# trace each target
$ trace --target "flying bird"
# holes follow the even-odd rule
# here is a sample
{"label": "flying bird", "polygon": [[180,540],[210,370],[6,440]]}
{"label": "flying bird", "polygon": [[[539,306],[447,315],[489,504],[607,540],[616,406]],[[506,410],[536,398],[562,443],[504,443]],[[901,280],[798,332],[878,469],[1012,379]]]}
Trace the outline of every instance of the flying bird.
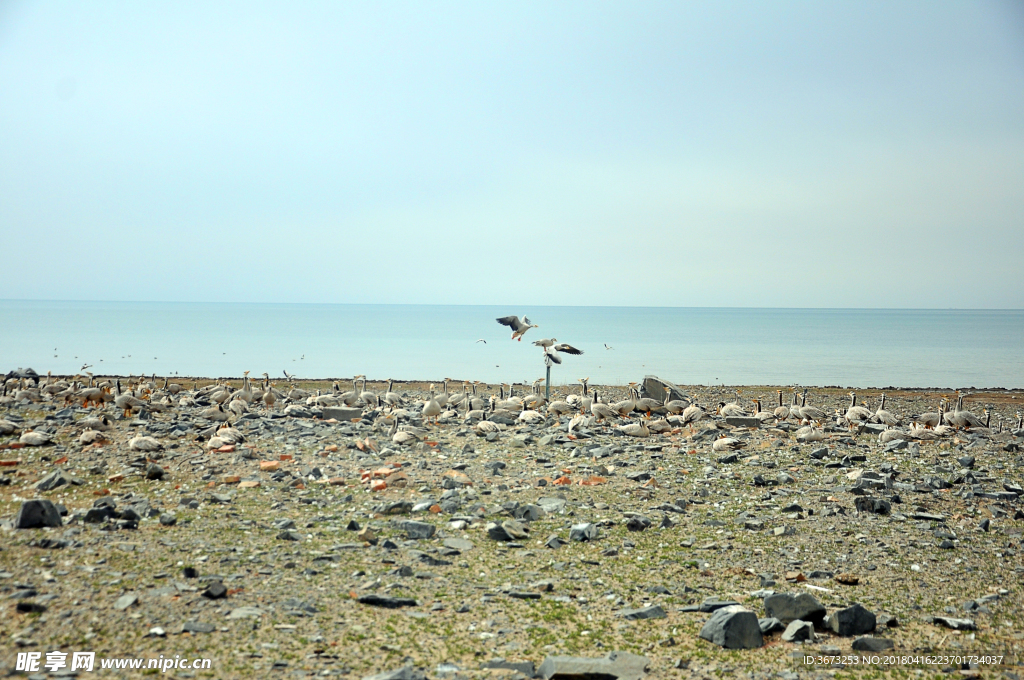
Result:
{"label": "flying bird", "polygon": [[481,343],[487,344],[487,342],[486,340],[481,338],[476,341],[477,343]]}
{"label": "flying bird", "polygon": [[614,348],[605,343],[603,347],[607,350],[613,350]]}
{"label": "flying bird", "polygon": [[563,343],[559,343],[544,347],[544,351],[545,361],[559,364],[563,363],[557,353],[561,352],[573,355],[583,355],[582,351],[570,345]]}
{"label": "flying bird", "polygon": [[293,380],[293,377],[288,374],[286,370],[283,370],[283,374],[285,375],[286,379],[290,381]]}
{"label": "flying bird", "polygon": [[525,316],[521,319],[517,316],[509,316],[496,319],[498,323],[509,327],[513,330],[511,339],[521,341],[522,336],[531,328],[539,327],[539,325],[531,323],[529,319]]}

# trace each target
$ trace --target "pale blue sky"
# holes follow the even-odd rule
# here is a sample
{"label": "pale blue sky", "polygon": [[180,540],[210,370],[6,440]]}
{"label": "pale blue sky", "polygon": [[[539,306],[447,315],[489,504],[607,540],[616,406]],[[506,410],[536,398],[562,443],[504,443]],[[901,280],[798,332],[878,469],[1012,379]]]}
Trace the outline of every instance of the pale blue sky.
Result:
{"label": "pale blue sky", "polygon": [[814,2],[303,3],[119,2],[0,2],[0,236],[4,245],[2,297],[55,299],[831,307],[1024,307],[1024,10],[1021,2]]}

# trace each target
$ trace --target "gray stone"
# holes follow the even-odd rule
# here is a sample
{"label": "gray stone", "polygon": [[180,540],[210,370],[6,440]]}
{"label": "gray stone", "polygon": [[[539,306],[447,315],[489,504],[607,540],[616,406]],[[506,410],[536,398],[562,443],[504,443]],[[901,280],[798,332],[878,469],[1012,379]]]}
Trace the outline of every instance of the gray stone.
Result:
{"label": "gray stone", "polygon": [[858,512],[879,514],[883,515],[887,515],[891,514],[891,506],[890,502],[885,500],[876,498],[862,496],[855,499],[854,504]]}
{"label": "gray stone", "polygon": [[474,544],[470,540],[455,538],[448,538],[443,541],[444,546],[455,550],[464,551],[470,550],[474,548]]}
{"label": "gray stone", "polygon": [[592,523],[573,524],[570,530],[570,541],[582,542],[583,541],[593,541],[597,539],[599,534],[598,527]]}
{"label": "gray stone", "polygon": [[138,596],[134,593],[127,593],[117,599],[114,604],[114,608],[118,610],[124,610],[138,602]]}
{"label": "gray stone", "polygon": [[216,628],[214,624],[194,621],[186,621],[182,627],[182,632],[197,633],[208,633],[213,632]]}
{"label": "gray stone", "polygon": [[645,675],[649,660],[645,657],[625,652],[610,652],[606,657],[600,658],[571,657],[567,656],[548,656],[537,670],[535,676],[544,680],[639,680]]}
{"label": "gray stone", "polygon": [[716,597],[712,597],[703,601],[699,608],[699,612],[712,613],[717,610],[728,606],[734,606],[739,604],[738,602],[731,600],[724,600]]}
{"label": "gray stone", "polygon": [[63,485],[71,484],[71,478],[65,474],[62,469],[56,469],[51,472],[34,484],[35,488],[41,491],[49,491]]}
{"label": "gray stone", "polygon": [[58,510],[51,501],[43,499],[23,501],[14,521],[14,528],[23,529],[41,527],[61,527],[63,523]]}
{"label": "gray stone", "polygon": [[348,423],[355,419],[361,419],[362,415],[361,410],[357,408],[339,407],[325,407],[322,412],[322,416],[324,420],[334,419],[339,421]]}
{"label": "gray stone", "polygon": [[732,416],[725,418],[725,423],[731,427],[758,428],[760,427],[761,423],[757,418],[747,417]]}
{"label": "gray stone", "polygon": [[410,606],[417,606],[416,600],[411,598],[399,598],[382,596],[375,594],[368,594],[357,597],[357,601],[362,604],[392,609]]}
{"label": "gray stone", "polygon": [[947,627],[956,630],[977,630],[976,624],[971,619],[960,619],[948,617],[935,616],[933,619],[933,623]]}
{"label": "gray stone", "polygon": [[760,629],[763,635],[786,630],[786,625],[784,624],[776,618],[772,617],[758,619],[758,622]]}
{"label": "gray stone", "polygon": [[489,523],[486,528],[489,537],[494,540],[503,541],[512,541],[526,538],[528,535],[528,529],[521,523],[515,520],[509,520],[499,523]]}
{"label": "gray stone", "polygon": [[854,640],[851,647],[855,651],[878,652],[886,651],[894,648],[894,643],[891,639],[875,637],[861,637]]}
{"label": "gray stone", "polygon": [[535,676],[535,667],[533,662],[529,661],[513,662],[507,661],[502,658],[496,658],[481,664],[480,669],[495,669],[516,671],[530,679]]}
{"label": "gray stone", "polygon": [[164,513],[160,515],[159,520],[160,524],[164,526],[174,526],[177,522],[177,518],[175,514],[171,513]]}
{"label": "gray stone", "polygon": [[815,639],[813,624],[807,621],[793,620],[786,628],[781,637],[782,640],[788,642],[809,641],[813,642]]}
{"label": "gray stone", "polygon": [[704,625],[699,634],[701,638],[728,649],[749,649],[761,647],[763,643],[763,638],[757,616],[752,612],[739,605],[734,605],[717,610]]}
{"label": "gray stone", "polygon": [[90,508],[82,518],[83,522],[92,524],[97,523],[102,523],[114,515],[114,507],[104,505],[96,507]]}
{"label": "gray stone", "polygon": [[151,463],[147,465],[145,472],[145,478],[148,480],[159,480],[163,478],[166,472],[162,467],[155,463]]}
{"label": "gray stone", "polygon": [[819,623],[825,618],[826,609],[810,593],[800,593],[795,596],[788,593],[776,593],[765,598],[764,602],[765,610],[769,617],[774,617],[787,624],[795,620],[809,621],[813,623]]}
{"label": "gray stone", "polygon": [[232,610],[227,617],[229,619],[260,618],[264,612],[257,607],[249,606],[244,606]]}
{"label": "gray stone", "polygon": [[623,609],[619,611],[617,615],[622,618],[629,620],[636,620],[653,619],[668,618],[665,611],[659,604],[640,608]]}
{"label": "gray stone", "polygon": [[278,540],[297,541],[301,541],[302,537],[297,531],[291,530],[287,530],[279,533],[276,537]]}
{"label": "gray stone", "polygon": [[273,520],[272,524],[276,529],[283,530],[295,529],[296,526],[294,521],[290,519],[284,518]]}
{"label": "gray stone", "polygon": [[214,581],[208,585],[208,587],[202,592],[202,596],[211,599],[219,599],[227,597],[227,589],[220,581]]}
{"label": "gray stone", "polygon": [[537,505],[544,509],[546,513],[556,514],[562,511],[566,505],[566,500],[558,497],[545,497],[537,500]]}
{"label": "gray stone", "polygon": [[424,672],[415,668],[409,664],[398,669],[369,676],[364,676],[363,680],[426,680],[426,676]]}
{"label": "gray stone", "polygon": [[825,626],[838,635],[845,636],[854,636],[872,632],[876,629],[876,615],[859,604],[853,604],[852,606],[834,612],[825,619]]}
{"label": "gray stone", "polygon": [[683,390],[668,381],[649,374],[640,386],[640,396],[658,400],[663,402],[667,396],[670,400],[689,400],[689,398]]}
{"label": "gray stone", "polygon": [[436,527],[429,523],[410,520],[400,523],[401,529],[405,531],[408,538],[413,540],[428,539],[432,537],[436,531]]}
{"label": "gray stone", "polygon": [[537,521],[546,515],[545,511],[541,506],[532,504],[524,504],[524,505],[517,506],[513,512],[513,517],[518,520],[527,521]]}

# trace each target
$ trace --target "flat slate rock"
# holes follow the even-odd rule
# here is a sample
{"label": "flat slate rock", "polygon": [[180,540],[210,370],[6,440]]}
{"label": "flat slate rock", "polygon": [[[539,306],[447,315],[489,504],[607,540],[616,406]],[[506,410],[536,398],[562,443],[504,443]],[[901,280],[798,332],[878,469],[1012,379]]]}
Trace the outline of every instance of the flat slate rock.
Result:
{"label": "flat slate rock", "polygon": [[257,607],[244,606],[246,607],[240,607],[233,610],[228,614],[228,619],[257,618],[261,616],[264,612]]}
{"label": "flat slate rock", "polygon": [[659,605],[653,605],[648,607],[624,609],[620,610],[617,615],[622,618],[629,620],[634,620],[655,619],[666,618],[667,614],[663,608]]}
{"label": "flat slate rock", "polygon": [[424,672],[409,665],[397,669],[369,676],[364,676],[363,680],[426,680],[426,676]]}
{"label": "flat slate rock", "polygon": [[496,658],[481,664],[480,668],[484,670],[492,669],[509,670],[516,671],[524,675],[528,678],[535,677],[535,664],[531,661],[510,662],[502,658]]}
{"label": "flat slate rock", "polygon": [[375,594],[367,594],[356,598],[359,603],[368,605],[394,609],[409,606],[417,606],[417,600],[410,598],[399,598],[382,596]]}
{"label": "flat slate rock", "polygon": [[610,652],[606,657],[598,658],[559,656],[548,656],[537,670],[535,677],[548,680],[639,680],[645,675],[649,660],[645,657],[625,652]]}
{"label": "flat slate rock", "polygon": [[188,621],[183,624],[182,629],[183,632],[196,633],[206,633],[213,632],[216,628],[214,624],[202,622]]}
{"label": "flat slate rock", "polygon": [[702,602],[699,608],[699,612],[712,613],[724,607],[738,605],[738,602],[731,600],[725,600],[717,598],[709,598]]}
{"label": "flat slate rock", "polygon": [[471,541],[465,539],[455,538],[448,538],[443,541],[443,545],[447,548],[460,551],[472,550],[475,546]]}
{"label": "flat slate rock", "polygon": [[892,639],[875,637],[861,637],[854,640],[851,647],[855,651],[880,652],[895,648]]}
{"label": "flat slate rock", "polygon": [[138,602],[138,596],[134,593],[127,593],[117,599],[114,604],[114,608],[118,610],[124,610]]}
{"label": "flat slate rock", "polygon": [[947,627],[956,630],[977,630],[976,624],[971,619],[960,619],[949,617],[935,616],[933,619],[933,623]]}

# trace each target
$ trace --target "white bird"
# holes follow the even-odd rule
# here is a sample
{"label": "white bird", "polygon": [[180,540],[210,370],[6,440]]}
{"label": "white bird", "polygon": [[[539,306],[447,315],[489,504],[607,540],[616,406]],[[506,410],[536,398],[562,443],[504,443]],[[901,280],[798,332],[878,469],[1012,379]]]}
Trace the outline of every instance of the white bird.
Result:
{"label": "white bird", "polygon": [[241,431],[224,423],[220,427],[217,431],[215,436],[221,438],[226,444],[237,444],[244,441],[244,436]]}
{"label": "white bird", "polygon": [[885,402],[886,396],[883,392],[881,396],[881,401],[879,406],[874,415],[874,419],[878,422],[882,423],[891,427],[897,425],[899,421],[898,418],[888,411],[885,410]]}
{"label": "white bird", "polygon": [[496,319],[498,323],[512,328],[512,332],[511,339],[521,341],[522,337],[530,328],[540,327],[539,325],[531,323],[529,319],[525,316],[521,319],[517,316],[508,316]]}
{"label": "white bird", "polygon": [[87,429],[91,429],[97,431],[109,431],[113,429],[113,422],[104,414],[102,414],[98,417],[91,417],[78,421],[77,425],[81,426]]}
{"label": "white bird", "polygon": [[596,417],[597,420],[605,420],[614,418],[618,416],[617,412],[607,404],[600,402],[598,391],[595,389],[593,393],[593,401],[590,407],[591,414]]}
{"label": "white bird", "polygon": [[823,431],[819,428],[813,425],[808,425],[801,428],[794,433],[795,437],[798,442],[812,442],[823,441],[826,437]]}
{"label": "white bird", "polygon": [[845,414],[845,419],[851,426],[854,424],[862,424],[870,421],[874,415],[870,410],[862,406],[856,405],[856,392],[850,392],[851,404]]}
{"label": "white bird", "polygon": [[712,446],[713,450],[718,452],[739,450],[746,447],[746,442],[732,437],[722,436],[715,440]]}
{"label": "white bird", "polygon": [[605,343],[603,347],[607,350],[613,350],[614,348]]}
{"label": "white bird", "polygon": [[487,342],[486,340],[481,338],[476,341],[477,343],[481,343],[487,344]]}
{"label": "white bird", "polygon": [[685,425],[692,424],[702,419],[705,414],[702,408],[698,404],[694,403],[683,410],[681,417],[681,425]]}
{"label": "white bird", "polygon": [[734,402],[726,404],[725,402],[719,402],[719,413],[725,417],[747,417],[749,414],[740,406]]}
{"label": "white bird", "polygon": [[544,416],[538,411],[528,408],[526,402],[523,403],[522,410],[517,419],[518,421],[531,423],[544,420]]}
{"label": "white bird", "polygon": [[147,452],[156,451],[162,449],[162,444],[156,439],[152,437],[140,435],[133,438],[129,441],[129,449],[136,451]]}
{"label": "white bird", "polygon": [[22,444],[32,447],[42,446],[51,443],[51,436],[46,433],[27,430],[20,436],[19,441]]}
{"label": "white bird", "polygon": [[441,406],[435,397],[434,392],[435,387],[432,383],[430,387],[430,398],[424,402],[422,413],[422,417],[425,423],[428,418],[433,417],[435,420],[435,426],[437,423],[437,418],[441,412]]}
{"label": "white bird", "polygon": [[[783,394],[782,390],[776,390],[778,397],[778,406],[774,409],[774,413],[777,420],[784,421],[788,419],[791,414],[791,410],[783,404]],[[795,403],[795,392],[794,394],[794,405]]]}
{"label": "white bird", "polygon": [[95,443],[101,443],[107,441],[103,433],[99,431],[90,428],[86,428],[80,436],[78,440],[80,445],[85,446]]}
{"label": "white bird", "polygon": [[616,426],[616,429],[626,435],[641,438],[649,437],[651,433],[645,421],[640,421]]}

